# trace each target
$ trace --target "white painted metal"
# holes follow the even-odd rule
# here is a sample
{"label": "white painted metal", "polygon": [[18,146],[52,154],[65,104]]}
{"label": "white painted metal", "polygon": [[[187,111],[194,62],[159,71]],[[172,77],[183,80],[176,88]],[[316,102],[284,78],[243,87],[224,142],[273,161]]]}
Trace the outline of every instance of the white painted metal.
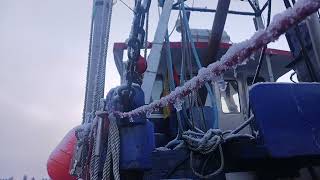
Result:
{"label": "white painted metal", "polygon": [[145,94],[145,102],[146,104],[150,103],[153,88],[156,77],[160,62],[161,52],[168,25],[168,23],[170,16],[174,0],[166,0],[164,4],[163,8],[158,24],[150,53],[147,60],[148,64],[148,67],[144,75],[142,86],[141,86]]}

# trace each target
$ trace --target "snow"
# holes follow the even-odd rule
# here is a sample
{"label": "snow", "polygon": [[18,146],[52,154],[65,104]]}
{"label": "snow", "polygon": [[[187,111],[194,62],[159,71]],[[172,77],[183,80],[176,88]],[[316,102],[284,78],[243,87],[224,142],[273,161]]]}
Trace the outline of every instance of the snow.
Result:
{"label": "snow", "polygon": [[134,116],[148,112],[148,113],[152,112],[156,108],[163,107],[169,104],[173,104],[179,99],[180,99],[203,86],[206,82],[211,81],[218,81],[225,71],[229,70],[247,62],[250,58],[251,54],[256,51],[267,45],[268,43],[273,42],[278,39],[280,35],[286,32],[293,25],[298,23],[304,19],[308,16],[317,11],[320,7],[320,0],[299,0],[294,6],[281,13],[275,15],[269,27],[265,30],[261,30],[255,33],[251,38],[239,43],[235,44],[231,47],[229,49],[224,56],[221,57],[220,61],[211,64],[206,68],[201,68],[196,76],[184,84],[184,86],[178,87],[168,95],[162,98],[147,105],[138,108],[129,112],[122,113],[118,112],[121,117],[127,117]]}

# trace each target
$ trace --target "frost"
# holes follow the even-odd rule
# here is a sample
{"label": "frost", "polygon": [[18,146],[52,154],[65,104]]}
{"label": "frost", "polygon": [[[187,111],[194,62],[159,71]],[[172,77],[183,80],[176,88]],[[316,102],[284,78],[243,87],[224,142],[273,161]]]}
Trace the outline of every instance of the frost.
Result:
{"label": "frost", "polygon": [[184,102],[182,99],[178,98],[178,100],[177,98],[174,104],[174,107],[178,113],[179,112],[182,110],[182,106]]}
{"label": "frost", "polygon": [[223,79],[222,77],[221,79],[217,81],[217,84],[220,90],[220,91],[224,92],[225,91],[227,87],[227,84]]}
{"label": "frost", "polygon": [[179,112],[182,108],[182,103],[181,99],[185,96],[198,89],[203,86],[206,82],[211,81],[218,81],[220,76],[227,70],[229,70],[237,66],[247,62],[250,56],[256,51],[267,45],[269,43],[278,39],[280,35],[284,33],[292,26],[300,22],[307,17],[318,10],[320,7],[320,0],[299,0],[292,8],[285,11],[275,16],[269,27],[265,30],[261,30],[255,33],[251,38],[240,43],[234,44],[221,58],[218,62],[211,64],[206,68],[202,68],[197,75],[187,82],[182,87],[178,87],[167,96],[164,97],[159,100],[152,102],[151,104],[140,107],[130,112],[122,113],[123,117],[128,117],[134,115],[145,113],[156,108],[163,107],[168,104],[174,104],[175,107]]}
{"label": "frost", "polygon": [[146,113],[146,117],[149,118],[151,117],[152,111],[150,110],[149,109]]}
{"label": "frost", "polygon": [[130,121],[131,123],[135,121],[134,120],[133,117],[130,117],[129,119],[129,123]]}
{"label": "frost", "polygon": [[171,149],[164,147],[159,147],[154,150],[159,151],[167,151],[171,150]]}
{"label": "frost", "polygon": [[233,72],[234,78],[237,78],[238,73],[237,72],[237,68],[235,67],[233,67]]}

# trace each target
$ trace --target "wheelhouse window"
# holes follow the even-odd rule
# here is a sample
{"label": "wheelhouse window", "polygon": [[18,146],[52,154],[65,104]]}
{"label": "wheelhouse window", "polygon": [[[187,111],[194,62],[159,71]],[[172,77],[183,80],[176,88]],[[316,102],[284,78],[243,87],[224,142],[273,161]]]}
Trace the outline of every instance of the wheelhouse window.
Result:
{"label": "wheelhouse window", "polygon": [[238,86],[237,81],[231,80],[233,81],[225,81],[225,84],[223,90],[221,87],[220,91],[220,95],[221,105],[223,113],[240,113],[240,108],[239,90]]}

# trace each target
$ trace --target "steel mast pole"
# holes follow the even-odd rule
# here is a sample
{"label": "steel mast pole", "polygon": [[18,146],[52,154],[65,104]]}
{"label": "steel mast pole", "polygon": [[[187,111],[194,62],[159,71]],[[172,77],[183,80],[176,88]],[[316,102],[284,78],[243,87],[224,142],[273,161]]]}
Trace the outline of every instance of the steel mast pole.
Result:
{"label": "steel mast pole", "polygon": [[210,36],[209,43],[207,58],[205,59],[204,60],[204,65],[205,67],[209,65],[211,63],[217,61],[216,58],[218,52],[221,39],[225,25],[226,22],[229,9],[231,0],[220,0],[218,1],[217,10],[214,19]]}
{"label": "steel mast pole", "polygon": [[100,99],[104,97],[105,76],[106,62],[107,53],[109,37],[111,19],[112,9],[112,0],[94,0],[91,30],[90,42],[88,63],[87,68],[87,77],[86,86],[84,107],[83,114],[83,123],[87,123],[92,121],[95,112],[99,106]]}

